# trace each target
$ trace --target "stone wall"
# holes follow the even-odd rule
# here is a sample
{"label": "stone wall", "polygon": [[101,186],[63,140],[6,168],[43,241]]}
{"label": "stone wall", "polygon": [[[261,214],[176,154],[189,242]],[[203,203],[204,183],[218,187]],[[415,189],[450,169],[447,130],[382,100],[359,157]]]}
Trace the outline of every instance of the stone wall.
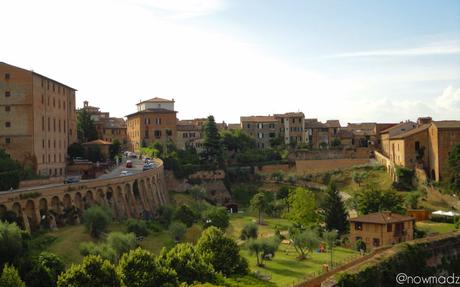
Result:
{"label": "stone wall", "polygon": [[314,160],[337,159],[355,159],[360,158],[365,159],[369,159],[371,154],[373,150],[370,148],[356,148],[352,149],[337,149],[323,150],[303,151],[301,150],[290,153],[288,157],[291,161],[298,160]]}
{"label": "stone wall", "polygon": [[63,182],[65,178],[63,177],[50,177],[52,178],[40,179],[32,180],[28,180],[20,181],[19,187],[20,189],[32,187],[36,186],[52,184],[63,183]]}
{"label": "stone wall", "polygon": [[61,184],[21,189],[0,193],[0,216],[11,210],[20,219],[20,223],[26,230],[31,231],[38,229],[44,219],[51,225],[55,225],[57,219],[70,210],[75,210],[79,220],[84,210],[95,204],[108,206],[112,211],[114,219],[139,218],[152,213],[158,206],[163,205],[169,201],[165,186],[163,164],[161,160],[155,159],[156,168],[129,176],[90,180],[72,184]]}
{"label": "stone wall", "polygon": [[358,159],[338,159],[316,160],[297,160],[295,169],[297,174],[312,173],[319,173],[333,170],[338,169],[350,168],[356,165],[368,164],[370,159],[364,158]]}

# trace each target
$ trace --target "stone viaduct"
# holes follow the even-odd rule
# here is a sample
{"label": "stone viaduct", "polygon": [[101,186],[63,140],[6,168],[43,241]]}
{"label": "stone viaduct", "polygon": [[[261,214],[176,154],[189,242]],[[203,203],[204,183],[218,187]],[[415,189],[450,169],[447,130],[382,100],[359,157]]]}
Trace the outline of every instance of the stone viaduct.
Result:
{"label": "stone viaduct", "polygon": [[0,218],[7,216],[14,217],[23,228],[30,232],[38,229],[42,226],[54,228],[61,225],[79,223],[84,210],[93,205],[106,206],[112,210],[113,219],[120,220],[128,218],[141,218],[151,216],[156,208],[169,202],[165,188],[163,162],[155,158],[155,168],[134,175],[104,179],[87,180],[76,183],[45,186],[4,192],[0,193]]}

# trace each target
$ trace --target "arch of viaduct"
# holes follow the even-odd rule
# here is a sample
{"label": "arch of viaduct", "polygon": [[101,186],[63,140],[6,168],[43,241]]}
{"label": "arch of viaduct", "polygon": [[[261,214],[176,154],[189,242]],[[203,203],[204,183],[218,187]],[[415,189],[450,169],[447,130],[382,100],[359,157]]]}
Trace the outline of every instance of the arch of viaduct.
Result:
{"label": "arch of viaduct", "polygon": [[128,176],[105,179],[95,179],[72,184],[65,184],[48,187],[40,187],[0,193],[0,216],[7,213],[14,214],[23,228],[30,232],[38,229],[44,224],[53,227],[70,223],[78,223],[84,210],[94,205],[100,205],[110,208],[114,219],[122,220],[128,218],[140,218],[151,215],[157,207],[167,203],[168,197],[165,189],[163,163],[160,159],[155,159],[155,168],[144,172]]}

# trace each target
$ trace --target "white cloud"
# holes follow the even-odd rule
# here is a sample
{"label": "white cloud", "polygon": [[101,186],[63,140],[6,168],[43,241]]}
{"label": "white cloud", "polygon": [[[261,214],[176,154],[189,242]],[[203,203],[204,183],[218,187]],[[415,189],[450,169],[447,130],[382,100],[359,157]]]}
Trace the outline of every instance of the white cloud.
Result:
{"label": "white cloud", "polygon": [[457,116],[460,116],[460,88],[456,89],[451,86],[449,86],[443,91],[442,95],[436,98],[435,101],[436,105],[438,108],[446,111],[455,112]]}
{"label": "white cloud", "polygon": [[439,55],[460,54],[460,43],[456,42],[443,42],[441,43],[433,43],[428,45],[412,48],[392,49],[388,49],[374,50],[353,52],[347,53],[343,53],[327,56],[327,58],[340,58],[363,57],[382,57],[405,56],[428,56]]}

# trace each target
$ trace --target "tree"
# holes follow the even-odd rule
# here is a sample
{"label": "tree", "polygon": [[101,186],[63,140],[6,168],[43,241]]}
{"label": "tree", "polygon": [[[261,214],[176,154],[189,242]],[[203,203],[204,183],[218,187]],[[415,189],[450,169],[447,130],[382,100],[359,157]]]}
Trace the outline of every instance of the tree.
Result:
{"label": "tree", "polygon": [[299,187],[291,191],[289,195],[289,203],[290,207],[287,217],[296,223],[301,225],[306,226],[313,224],[317,221],[316,207],[316,202],[315,195],[309,190]]}
{"label": "tree", "polygon": [[386,210],[398,213],[404,213],[403,202],[403,197],[392,190],[384,191],[377,189],[374,185],[360,190],[353,195],[353,199],[354,205],[360,214],[365,214],[382,211],[386,211]]}
{"label": "tree", "polygon": [[202,199],[206,197],[206,191],[205,189],[200,187],[201,186],[192,186],[188,191],[188,192],[193,198],[193,199],[197,201]]}
{"label": "tree", "polygon": [[256,144],[255,140],[245,133],[240,129],[236,130],[226,131],[222,132],[222,143],[225,150],[237,153],[239,152],[243,152],[254,149],[256,148]]}
{"label": "tree", "polygon": [[214,226],[224,230],[229,226],[229,217],[228,213],[226,209],[222,207],[212,207],[203,212],[204,227],[206,228],[210,226]]}
{"label": "tree", "polygon": [[202,234],[196,245],[196,251],[204,257],[206,261],[211,263],[216,272],[220,272],[226,276],[237,274],[247,274],[248,270],[248,265],[246,260],[240,255],[238,246],[234,240],[225,236],[224,232],[215,227],[208,227]]}
{"label": "tree", "polygon": [[81,264],[72,265],[63,273],[59,277],[57,287],[91,287],[95,286],[102,287],[120,287],[120,281],[116,273],[115,267],[107,260],[105,260],[98,256],[86,256]]}
{"label": "tree", "polygon": [[83,216],[83,221],[85,226],[92,236],[97,238],[102,233],[106,230],[107,226],[111,223],[112,219],[111,211],[108,208],[96,205],[89,208],[84,211]]}
{"label": "tree", "polygon": [[98,136],[96,128],[90,114],[84,109],[81,109],[77,111],[77,136],[79,140],[80,143],[85,143],[94,140],[96,140]]}
{"label": "tree", "polygon": [[174,209],[170,206],[164,205],[162,205],[155,210],[155,217],[158,223],[167,229],[169,225],[170,225],[173,218],[174,213]]}
{"label": "tree", "polygon": [[107,245],[111,247],[116,253],[118,259],[122,254],[123,254],[135,248],[138,244],[134,233],[127,233],[127,234],[120,232],[112,232],[108,235],[107,240]]}
{"label": "tree", "polygon": [[186,225],[187,227],[191,227],[198,219],[198,217],[195,213],[189,206],[185,205],[181,205],[176,211],[175,215],[175,219],[179,220],[180,221]]}
{"label": "tree", "polygon": [[329,230],[337,229],[340,234],[346,234],[348,230],[348,219],[347,221],[348,214],[346,208],[338,190],[335,183],[331,181],[328,186],[325,199],[323,203],[323,209],[324,211],[326,228]]}
{"label": "tree", "polygon": [[18,162],[12,159],[8,153],[4,149],[0,147],[0,191],[8,190],[11,188],[15,189],[19,187],[21,166]]}
{"label": "tree", "polygon": [[113,159],[118,155],[121,153],[121,143],[118,139],[114,139],[111,144],[109,148],[110,156],[111,159]]}
{"label": "tree", "polygon": [[323,233],[323,238],[326,242],[327,243],[330,254],[330,264],[332,267],[333,262],[332,257],[333,248],[338,237],[338,231],[336,230],[331,230]]}
{"label": "tree", "polygon": [[24,275],[25,273],[25,281],[28,287],[40,287],[44,286],[55,287],[57,283],[58,277],[65,270],[65,266],[62,260],[56,255],[52,253],[46,252],[42,252],[36,259],[32,260],[32,265],[30,270],[24,270],[24,264],[21,268]]}
{"label": "tree", "polygon": [[92,242],[82,242],[80,245],[80,254],[83,256],[98,256],[105,260],[109,260],[111,262],[116,262],[117,258],[117,254],[115,250],[109,245],[105,243],[101,243],[99,244]]}
{"label": "tree", "polygon": [[174,222],[170,225],[169,230],[171,237],[177,242],[178,242],[182,240],[186,232],[187,228],[185,224],[181,222]]}
{"label": "tree", "polygon": [[160,265],[154,255],[144,249],[138,248],[122,255],[117,267],[117,272],[123,286],[130,287],[145,287],[168,286],[176,286],[178,285],[176,272],[170,268]]}
{"label": "tree", "polygon": [[127,228],[127,232],[129,233],[133,233],[137,236],[147,236],[149,233],[148,227],[146,221],[142,220],[134,219],[128,219],[126,222]]}
{"label": "tree", "polygon": [[449,175],[449,186],[452,191],[457,194],[460,194],[460,144],[457,144],[449,153],[448,157]]}
{"label": "tree", "polygon": [[412,191],[414,192],[410,192],[405,198],[405,206],[408,208],[413,209],[417,209],[418,207],[418,201],[421,195],[420,192],[416,191]]}
{"label": "tree", "polygon": [[264,267],[264,260],[272,258],[275,254],[278,248],[280,243],[279,238],[275,237],[270,238],[252,239],[248,241],[247,245],[250,255],[256,255],[257,266]]}
{"label": "tree", "polygon": [[240,239],[243,240],[256,239],[258,236],[258,227],[257,225],[253,223],[249,223],[244,226],[241,232]]}
{"label": "tree", "polygon": [[361,183],[368,177],[368,173],[367,172],[363,172],[355,171],[352,174],[352,180],[360,186],[361,186]]}
{"label": "tree", "polygon": [[204,143],[203,145],[204,149],[202,153],[202,157],[204,158],[206,162],[213,164],[221,164],[223,160],[223,153],[220,136],[216,123],[212,114],[208,119],[204,127]]}
{"label": "tree", "polygon": [[84,157],[85,152],[84,149],[83,145],[79,143],[72,143],[67,149],[69,157],[73,159],[73,158],[80,157]]}
{"label": "tree", "polygon": [[26,250],[25,245],[25,240],[26,234],[14,223],[9,223],[0,221],[0,267],[7,263],[13,264],[17,262],[20,257],[24,254]]}
{"label": "tree", "polygon": [[190,243],[181,243],[176,245],[170,250],[163,249],[159,259],[162,265],[176,271],[179,281],[190,284],[194,282],[213,282],[215,279],[215,273],[212,265],[205,260],[195,249]]}
{"label": "tree", "polygon": [[318,237],[314,231],[310,229],[303,230],[299,229],[292,228],[290,231],[290,238],[292,242],[295,249],[299,255],[297,259],[302,260],[306,258],[308,253],[310,253],[318,246],[320,241]]}
{"label": "tree", "polygon": [[2,275],[1,273],[0,280],[0,287],[26,287],[25,283],[22,281],[17,270],[12,266],[11,266],[7,264],[3,267]]}
{"label": "tree", "polygon": [[251,199],[250,204],[252,209],[257,211],[258,213],[258,224],[262,224],[262,213],[265,212],[268,206],[268,202],[264,193],[263,192],[259,192]]}

